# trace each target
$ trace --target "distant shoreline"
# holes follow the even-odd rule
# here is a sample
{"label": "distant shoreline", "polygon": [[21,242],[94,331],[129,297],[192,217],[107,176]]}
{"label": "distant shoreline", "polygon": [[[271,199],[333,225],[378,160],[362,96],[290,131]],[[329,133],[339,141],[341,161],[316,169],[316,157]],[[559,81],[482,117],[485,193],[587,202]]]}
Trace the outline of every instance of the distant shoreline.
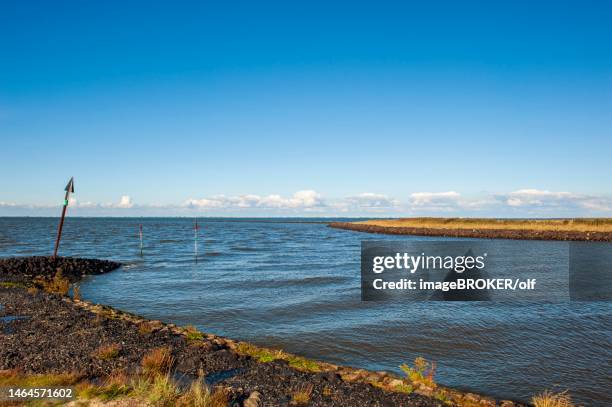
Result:
{"label": "distant shoreline", "polygon": [[332,222],[328,225],[333,228],[369,233],[401,235],[452,237],[494,239],[533,240],[576,241],[612,242],[612,219],[576,219],[530,220],[520,219],[514,220],[500,219],[426,218],[407,218],[392,220],[376,220],[353,222]]}

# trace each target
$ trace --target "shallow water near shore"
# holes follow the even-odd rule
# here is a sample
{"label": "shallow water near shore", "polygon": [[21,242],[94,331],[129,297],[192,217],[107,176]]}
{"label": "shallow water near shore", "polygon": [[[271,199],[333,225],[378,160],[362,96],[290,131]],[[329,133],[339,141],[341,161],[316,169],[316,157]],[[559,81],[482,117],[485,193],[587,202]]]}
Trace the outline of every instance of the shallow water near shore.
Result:
{"label": "shallow water near shore", "polygon": [[[67,218],[60,254],[122,261],[124,266],[113,273],[85,278],[81,285],[81,293],[84,299],[113,306],[148,317],[184,325],[192,324],[204,331],[282,349],[309,357],[374,370],[399,371],[398,365],[420,356],[437,362],[436,380],[443,385],[501,397],[526,400],[545,389],[560,391],[568,389],[576,401],[589,405],[610,405],[612,400],[607,393],[612,363],[612,305],[607,302],[567,302],[567,292],[559,288],[559,303],[434,302],[382,303],[360,301],[360,245],[362,240],[450,240],[445,238],[373,235],[329,228],[323,223],[298,223],[295,219],[236,221],[217,219],[201,219],[196,262],[192,219]],[[46,255],[51,253],[58,219],[44,218],[0,218],[0,257]],[[566,251],[565,242],[499,241],[517,253],[538,258],[552,270],[567,273],[567,266],[557,254]],[[144,254],[140,256],[138,228],[142,222],[144,235]]]}

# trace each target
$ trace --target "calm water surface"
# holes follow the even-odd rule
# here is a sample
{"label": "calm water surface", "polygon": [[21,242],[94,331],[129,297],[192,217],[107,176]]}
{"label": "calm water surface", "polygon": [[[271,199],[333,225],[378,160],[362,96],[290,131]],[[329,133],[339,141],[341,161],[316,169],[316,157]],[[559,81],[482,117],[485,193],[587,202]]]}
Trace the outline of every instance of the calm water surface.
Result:
{"label": "calm water surface", "polygon": [[[197,263],[194,254],[193,219],[68,218],[60,254],[120,260],[125,265],[115,273],[87,278],[80,289],[85,299],[110,305],[151,318],[183,325],[192,324],[204,331],[284,349],[313,358],[370,369],[399,372],[399,365],[420,356],[437,362],[436,380],[446,385],[502,397],[526,400],[545,389],[569,390],[576,400],[587,405],[612,405],[612,399],[608,394],[612,377],[612,305],[605,302],[579,303],[566,301],[566,292],[559,291],[560,302],[533,304],[418,302],[400,304],[360,302],[360,243],[362,239],[395,240],[405,239],[440,240],[436,238],[371,235],[328,228],[325,224],[288,222],[201,220]],[[46,255],[51,253],[57,220],[45,218],[0,218],[0,256]],[[563,242],[501,241],[513,251],[530,256],[560,273],[567,273],[566,265],[554,263],[566,248]],[[139,256],[138,223],[143,223],[145,245],[144,256]]]}

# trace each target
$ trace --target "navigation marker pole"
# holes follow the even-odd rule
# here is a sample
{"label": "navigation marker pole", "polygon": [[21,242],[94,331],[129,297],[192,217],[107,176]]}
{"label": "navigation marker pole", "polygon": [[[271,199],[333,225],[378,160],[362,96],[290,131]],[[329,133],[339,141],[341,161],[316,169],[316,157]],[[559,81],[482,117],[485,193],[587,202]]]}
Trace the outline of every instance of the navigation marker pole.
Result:
{"label": "navigation marker pole", "polygon": [[68,204],[69,204],[69,197],[70,193],[74,193],[74,184],[73,177],[71,177],[68,183],[65,188],[66,193],[65,194],[60,222],[58,227],[58,231],[54,250],[53,259],[56,258],[62,233],[63,225]]}
{"label": "navigation marker pole", "polygon": [[197,217],[195,218],[194,231],[194,244],[195,260],[197,264],[198,250],[198,231],[199,227],[197,221]]}
{"label": "navigation marker pole", "polygon": [[143,255],[143,233],[142,224],[139,225],[139,230],[140,248],[140,252],[141,258]]}

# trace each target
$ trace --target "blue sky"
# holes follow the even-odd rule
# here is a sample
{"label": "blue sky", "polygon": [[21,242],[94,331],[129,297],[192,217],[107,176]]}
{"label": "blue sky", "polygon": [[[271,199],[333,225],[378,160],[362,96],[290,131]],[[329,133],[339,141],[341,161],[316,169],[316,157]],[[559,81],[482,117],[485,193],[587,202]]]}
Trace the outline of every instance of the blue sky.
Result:
{"label": "blue sky", "polygon": [[612,216],[612,159],[612,4],[606,1],[502,2],[185,2],[36,2],[4,1],[0,3],[0,138],[0,215],[55,214],[67,179],[74,175],[76,192],[71,211],[83,215],[228,215],[232,216],[319,215],[405,216],[417,215],[498,216]]}

